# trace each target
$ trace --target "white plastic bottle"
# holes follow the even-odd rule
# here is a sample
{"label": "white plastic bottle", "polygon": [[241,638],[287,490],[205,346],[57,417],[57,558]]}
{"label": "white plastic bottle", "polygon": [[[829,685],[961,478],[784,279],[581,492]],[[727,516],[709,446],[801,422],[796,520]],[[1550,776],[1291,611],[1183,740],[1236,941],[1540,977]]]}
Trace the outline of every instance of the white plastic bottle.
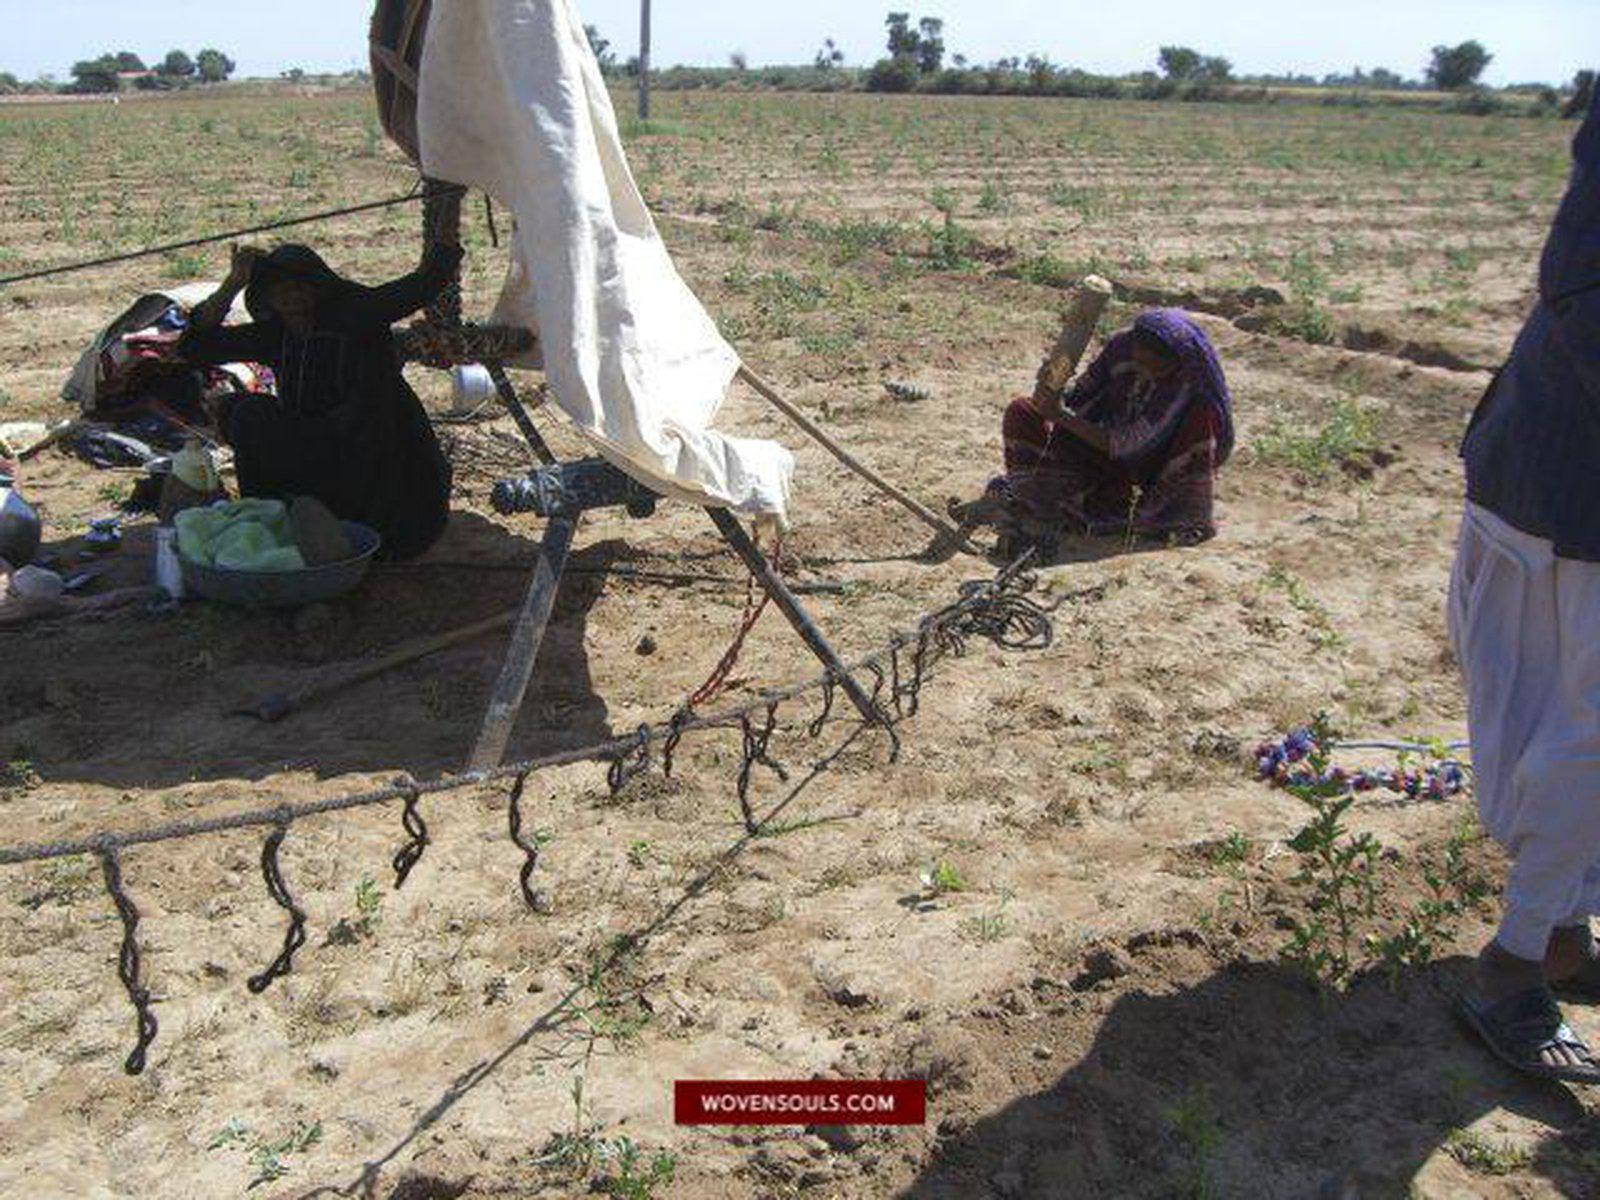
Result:
{"label": "white plastic bottle", "polygon": [[155,533],[155,573],[156,585],[165,596],[172,600],[181,600],[185,593],[182,571],[177,549],[177,538],[175,526],[169,524],[157,526]]}

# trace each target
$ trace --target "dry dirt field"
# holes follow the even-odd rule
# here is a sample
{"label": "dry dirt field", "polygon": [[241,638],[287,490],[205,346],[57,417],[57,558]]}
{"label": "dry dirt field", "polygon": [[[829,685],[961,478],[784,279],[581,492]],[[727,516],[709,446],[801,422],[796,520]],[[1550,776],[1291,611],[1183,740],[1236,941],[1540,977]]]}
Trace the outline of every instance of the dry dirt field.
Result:
{"label": "dry dirt field", "polygon": [[[276,952],[284,924],[257,874],[258,836],[236,833],[128,851],[124,863],[162,1030],[142,1078],[121,1073],[133,1023],[114,969],[121,927],[88,858],[0,871],[0,1194],[23,1197],[687,1197],[1535,1197],[1600,1195],[1600,1113],[1591,1094],[1520,1081],[1459,1034],[1447,1000],[1493,920],[1493,892],[1384,967],[1378,948],[1434,899],[1458,901],[1501,866],[1470,820],[1470,803],[1364,796],[1348,825],[1377,839],[1371,909],[1352,929],[1349,986],[1320,990],[1286,954],[1312,898],[1291,840],[1310,810],[1250,777],[1248,748],[1325,710],[1348,734],[1459,739],[1465,719],[1441,615],[1461,488],[1454,446],[1533,297],[1536,255],[1565,175],[1571,125],[1374,109],[693,94],[660,96],[657,121],[626,128],[636,171],[686,275],[747,357],[863,457],[932,505],[977,492],[997,466],[1002,407],[1028,385],[1071,282],[1092,268],[1120,285],[1113,325],[1153,302],[1189,306],[1219,345],[1237,396],[1241,449],[1223,477],[1221,537],[1190,551],[1089,544],[1039,577],[1037,597],[1060,600],[1051,648],[1011,653],[982,642],[940,667],[892,765],[882,739],[835,720],[811,743],[796,705],[772,745],[790,780],[757,771],[761,834],[745,837],[734,796],[737,733],[686,740],[672,780],[656,769],[612,798],[595,766],[547,772],[529,784],[551,914],[523,908],[501,786],[427,803],[433,846],[398,894],[388,862],[403,840],[395,808],[297,823],[284,847],[284,871],[312,920],[293,974],[257,998],[244,985]],[[229,700],[516,603],[540,527],[489,512],[488,485],[525,463],[508,420],[446,427],[458,468],[457,521],[423,564],[378,571],[350,601],[305,615],[251,615],[198,605],[0,631],[0,819],[6,844],[325,796],[461,766],[503,645],[493,637],[396,672],[271,728],[222,714]],[[413,178],[356,93],[0,109],[0,274],[406,191]],[[703,513],[668,507],[654,520],[590,519],[513,750],[534,755],[665,720],[728,645],[745,592]],[[923,531],[743,392],[721,424],[786,441],[800,457],[792,564],[798,579],[839,583],[808,601],[848,657],[994,570],[979,559],[923,564]],[[63,417],[59,386],[85,341],[142,288],[221,274],[226,252],[212,249],[0,290],[0,419]],[[675,1078],[926,1077],[931,1122],[912,1131],[687,1131],[671,1125]],[[60,553],[126,494],[128,481],[51,452],[23,474]],[[303,231],[340,270],[373,282],[409,268],[418,250],[416,210],[399,208]],[[798,641],[771,615],[746,648],[735,696],[813,672]],[[469,309],[487,310],[502,266],[480,207],[469,207]],[[133,522],[118,574],[143,579],[149,528]],[[417,374],[425,399],[445,403],[443,379]],[[649,572],[721,575],[667,587]],[[923,400],[892,399],[886,381],[922,388]],[[547,417],[558,451],[581,448]]]}

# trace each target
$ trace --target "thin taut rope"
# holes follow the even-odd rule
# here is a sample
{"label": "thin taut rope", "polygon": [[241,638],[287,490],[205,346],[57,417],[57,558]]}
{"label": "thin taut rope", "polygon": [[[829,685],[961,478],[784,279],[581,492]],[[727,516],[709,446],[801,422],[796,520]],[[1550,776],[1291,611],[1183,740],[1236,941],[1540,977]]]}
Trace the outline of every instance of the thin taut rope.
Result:
{"label": "thin taut rope", "polygon": [[0,278],[0,287],[114,265],[197,247],[231,241],[248,236],[416,202],[424,198],[420,188],[403,196],[284,219],[237,230],[118,254],[57,267],[37,270]]}

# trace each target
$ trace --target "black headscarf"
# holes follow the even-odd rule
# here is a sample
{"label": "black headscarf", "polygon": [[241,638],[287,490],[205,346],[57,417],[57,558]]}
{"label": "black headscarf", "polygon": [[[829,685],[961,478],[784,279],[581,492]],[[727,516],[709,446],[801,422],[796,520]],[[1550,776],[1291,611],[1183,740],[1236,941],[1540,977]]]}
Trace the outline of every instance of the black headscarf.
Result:
{"label": "black headscarf", "polygon": [[271,286],[286,279],[310,284],[317,290],[319,303],[337,302],[341,297],[349,294],[358,286],[338,275],[317,252],[305,245],[287,244],[276,248],[256,262],[243,302],[254,321],[268,321],[277,315],[268,298]]}

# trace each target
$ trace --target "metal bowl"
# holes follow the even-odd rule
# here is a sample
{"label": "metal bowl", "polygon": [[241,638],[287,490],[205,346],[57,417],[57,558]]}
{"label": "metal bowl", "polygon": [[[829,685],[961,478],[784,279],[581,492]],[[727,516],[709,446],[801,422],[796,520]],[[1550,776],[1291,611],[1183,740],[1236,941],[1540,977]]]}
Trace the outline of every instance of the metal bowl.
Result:
{"label": "metal bowl", "polygon": [[40,546],[42,528],[39,514],[13,487],[12,478],[0,473],[0,557],[17,569],[26,566],[32,562]]}
{"label": "metal bowl", "polygon": [[251,608],[285,608],[305,606],[345,595],[361,584],[381,543],[381,537],[375,530],[355,522],[343,522],[356,553],[342,562],[294,571],[254,572],[222,569],[198,564],[179,554],[185,589],[189,594],[222,603]]}

